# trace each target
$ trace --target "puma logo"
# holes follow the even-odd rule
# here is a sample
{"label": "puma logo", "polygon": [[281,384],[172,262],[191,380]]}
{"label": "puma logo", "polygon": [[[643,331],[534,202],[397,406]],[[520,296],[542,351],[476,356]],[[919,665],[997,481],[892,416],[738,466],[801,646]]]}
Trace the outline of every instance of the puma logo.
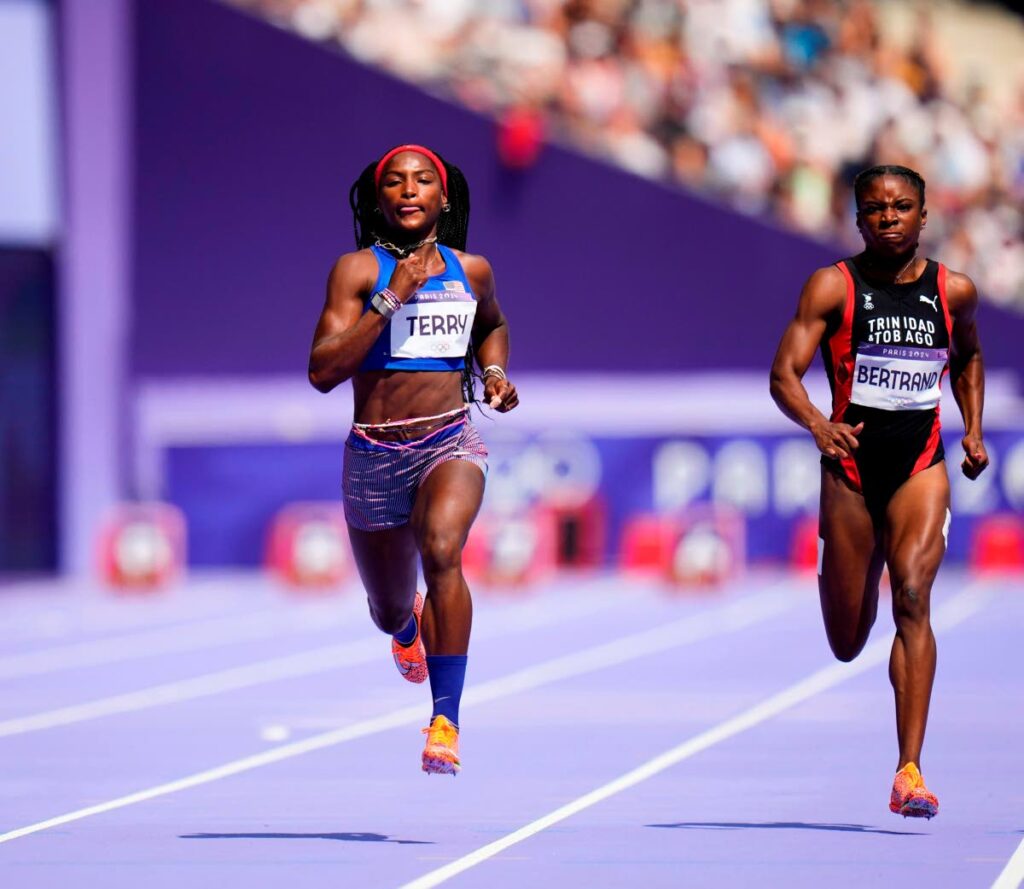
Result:
{"label": "puma logo", "polygon": [[930,298],[922,294],[919,297],[919,301],[931,305],[934,310],[938,312],[937,302],[938,298],[938,294]]}

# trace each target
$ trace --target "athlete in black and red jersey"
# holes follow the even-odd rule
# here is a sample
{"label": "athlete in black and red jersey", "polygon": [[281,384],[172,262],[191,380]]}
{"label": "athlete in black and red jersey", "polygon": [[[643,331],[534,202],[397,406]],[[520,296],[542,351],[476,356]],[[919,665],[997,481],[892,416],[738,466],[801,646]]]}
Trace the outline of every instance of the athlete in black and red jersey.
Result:
{"label": "athlete in black and red jersey", "polygon": [[[857,223],[866,247],[859,255],[814,272],[803,288],[796,315],[783,335],[771,372],[771,393],[784,413],[811,432],[822,455],[819,537],[819,591],[827,636],[835,657],[848,662],[861,652],[876,617],[879,578],[886,563],[890,574],[896,634],[890,659],[890,677],[895,693],[899,760],[889,808],[903,815],[931,817],[938,812],[938,800],[925,786],[919,768],[936,660],[936,648],[929,617],[931,587],[944,554],[949,524],[949,485],[939,431],[940,384],[947,371],[965,424],[963,472],[973,480],[989,463],[982,439],[984,369],[974,317],[978,293],[969,278],[917,255],[919,236],[926,223],[925,184],[919,174],[902,166],[879,166],[863,171],[856,179]],[[801,380],[820,346],[833,392],[833,414],[827,419],[811,402]]]}

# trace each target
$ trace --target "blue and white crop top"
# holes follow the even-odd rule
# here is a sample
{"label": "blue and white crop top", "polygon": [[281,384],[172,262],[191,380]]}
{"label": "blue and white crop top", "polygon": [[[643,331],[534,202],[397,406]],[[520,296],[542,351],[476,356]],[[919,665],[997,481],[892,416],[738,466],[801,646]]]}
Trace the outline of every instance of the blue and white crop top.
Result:
{"label": "blue and white crop top", "polygon": [[[459,260],[451,249],[439,244],[438,249],[445,262],[445,272],[431,277],[389,320],[361,364],[360,371],[375,370],[429,371],[458,371],[463,369],[476,310],[476,298]],[[397,263],[396,259],[384,249],[373,245],[372,250],[378,262],[379,273],[371,294],[387,287]],[[370,297],[367,297],[363,312],[370,310]]]}

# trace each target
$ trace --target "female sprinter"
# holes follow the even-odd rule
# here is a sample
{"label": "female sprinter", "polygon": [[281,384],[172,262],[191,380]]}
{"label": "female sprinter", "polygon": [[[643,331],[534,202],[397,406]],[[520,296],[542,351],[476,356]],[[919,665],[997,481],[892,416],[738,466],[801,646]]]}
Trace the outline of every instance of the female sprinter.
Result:
{"label": "female sprinter", "polygon": [[[822,455],[819,533],[819,591],[827,638],[837,659],[850,662],[862,649],[876,617],[879,581],[884,562],[889,568],[896,633],[888,668],[894,690],[899,758],[889,809],[904,816],[931,817],[938,813],[938,799],[925,786],[919,767],[936,661],[936,644],[930,624],[930,591],[944,553],[950,518],[949,489],[939,422],[940,384],[947,370],[965,426],[963,473],[974,480],[989,463],[982,439],[984,372],[975,319],[977,293],[970,279],[918,254],[918,238],[926,223],[925,183],[918,173],[901,166],[875,166],[860,173],[855,182],[856,220],[866,248],[858,255],[814,272],[804,287],[795,316],[784,333],[771,372],[771,393],[783,412],[811,432]],[[820,345],[833,396],[832,418],[824,417],[811,402],[801,380]]]}
{"label": "female sprinter", "polygon": [[[484,397],[491,407],[505,413],[518,405],[517,391],[505,376],[509,348],[508,327],[497,300],[491,267],[483,257],[465,253],[470,199],[463,173],[426,147],[403,144],[368,166],[350,190],[358,251],[341,256],[329,275],[325,305],[316,328],[309,363],[310,383],[325,393],[349,378],[353,380],[355,421],[345,448],[343,479],[344,505],[352,547],[376,626],[393,637],[392,652],[399,670],[409,681],[422,682],[429,676],[434,705],[422,761],[424,772],[454,774],[458,772],[459,705],[464,681],[472,613],[470,593],[461,570],[461,553],[484,492],[487,451],[467,414],[473,398],[472,364],[474,353],[483,370]],[[418,556],[426,583],[425,601],[416,590]]]}

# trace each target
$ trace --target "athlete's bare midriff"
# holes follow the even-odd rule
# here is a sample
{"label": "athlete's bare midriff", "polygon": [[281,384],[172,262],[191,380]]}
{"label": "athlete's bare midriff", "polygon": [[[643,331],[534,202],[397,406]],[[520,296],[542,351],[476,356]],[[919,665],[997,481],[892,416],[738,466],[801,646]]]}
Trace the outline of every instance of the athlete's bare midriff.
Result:
{"label": "athlete's bare midriff", "polygon": [[361,372],[352,378],[355,404],[354,419],[357,423],[375,424],[441,414],[461,407],[464,402],[461,371],[420,371],[374,370]]}

